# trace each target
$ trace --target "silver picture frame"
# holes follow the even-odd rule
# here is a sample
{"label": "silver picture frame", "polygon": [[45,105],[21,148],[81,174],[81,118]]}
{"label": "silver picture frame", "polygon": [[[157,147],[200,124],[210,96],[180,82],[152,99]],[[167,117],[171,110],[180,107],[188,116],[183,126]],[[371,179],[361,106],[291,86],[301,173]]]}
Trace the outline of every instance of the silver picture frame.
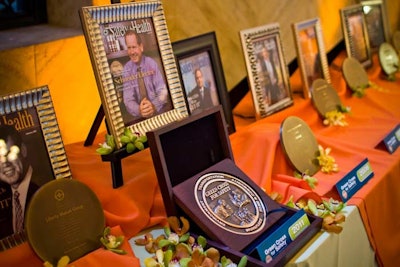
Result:
{"label": "silver picture frame", "polygon": [[[163,9],[161,1],[156,0],[113,4],[109,5],[83,7],[80,11],[80,17],[100,96],[109,132],[115,138],[117,148],[123,147],[120,139],[125,128],[129,128],[133,132],[143,135],[149,131],[181,119],[188,115],[183,92],[173,52]],[[136,38],[142,52],[152,63],[151,69],[141,72],[133,69],[136,63],[131,65],[128,70],[127,63],[133,60],[128,49],[126,35],[136,33]],[[138,96],[139,77],[144,77],[145,83],[148,88],[150,78],[154,80],[153,91],[148,91],[146,97]],[[154,111],[146,115],[139,114],[140,106],[144,98],[150,100]]]}
{"label": "silver picture frame", "polygon": [[292,94],[289,80],[288,69],[284,55],[284,51],[281,39],[280,26],[277,22],[257,27],[241,30],[240,35],[243,52],[246,65],[249,83],[257,119],[263,118],[281,110],[293,104]]}
{"label": "silver picture frame", "polygon": [[[1,165],[0,170],[2,174],[0,180],[0,222],[0,252],[21,244],[27,240],[25,230],[16,226],[16,214],[10,210],[17,210],[14,195],[18,190],[22,213],[24,214],[29,205],[31,198],[40,187],[55,179],[72,178],[70,169],[49,90],[46,85],[36,88],[16,93],[0,96],[0,135],[2,140],[0,156]],[[10,176],[11,166],[19,166],[14,168],[25,174],[16,180]],[[9,158],[15,146],[19,148],[14,159]],[[9,148],[11,139],[13,144]]]}

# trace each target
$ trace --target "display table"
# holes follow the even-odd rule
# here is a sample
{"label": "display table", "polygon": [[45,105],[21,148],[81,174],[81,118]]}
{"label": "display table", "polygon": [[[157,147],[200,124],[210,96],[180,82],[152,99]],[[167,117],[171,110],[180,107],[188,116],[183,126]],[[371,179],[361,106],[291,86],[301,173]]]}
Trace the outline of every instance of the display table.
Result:
{"label": "display table", "polygon": [[[295,200],[303,196],[315,194],[322,197],[326,197],[336,194],[332,190],[335,184],[363,160],[367,157],[375,176],[348,201],[348,205],[356,205],[359,210],[372,247],[374,248],[379,264],[386,266],[391,266],[400,261],[400,233],[399,229],[400,223],[396,218],[400,218],[400,212],[397,208],[400,204],[400,195],[395,188],[400,188],[400,149],[392,154],[376,147],[400,122],[400,76],[397,72],[397,81],[389,81],[382,78],[377,56],[373,57],[373,66],[367,71],[369,80],[375,85],[366,90],[366,95],[361,98],[354,97],[347,87],[340,68],[345,57],[345,51],[335,59],[330,68],[330,73],[333,87],[337,90],[343,104],[351,108],[351,114],[347,115],[348,126],[344,127],[337,126],[325,127],[310,100],[294,94],[294,105],[280,112],[274,114],[261,120],[255,121],[251,98],[248,93],[234,110],[235,117],[240,119],[236,126],[237,132],[231,136],[231,140],[236,164],[268,192],[276,191],[284,195],[284,203],[293,195]],[[330,147],[332,150],[331,154],[337,161],[340,171],[334,174],[326,174],[319,172],[313,176],[319,179],[318,185],[313,191],[305,184],[294,178],[293,170],[285,159],[279,140],[279,128],[282,121],[289,115],[295,115],[303,119],[312,129],[319,144],[325,148]],[[298,71],[291,78],[292,91],[301,91],[301,82]]]}
{"label": "display table", "polygon": [[[310,100],[306,100],[298,94],[294,94],[294,105],[286,109],[256,122],[249,93],[234,110],[237,131],[230,138],[236,165],[268,193],[275,191],[283,195],[285,201],[291,196],[297,199],[303,196],[312,195],[323,197],[332,195],[333,185],[364,159],[368,158],[375,175],[348,203],[349,223],[345,223],[344,236],[322,233],[314,238],[289,264],[302,265],[304,261],[314,266],[361,266],[373,264],[372,253],[367,246],[371,245],[379,263],[385,266],[396,266],[400,259],[400,208],[400,195],[397,190],[400,186],[400,149],[392,154],[374,147],[400,122],[400,81],[390,82],[379,78],[380,69],[375,57],[374,65],[368,72],[371,81],[379,85],[378,89],[371,88],[363,98],[352,97],[344,82],[340,69],[341,63],[345,57],[344,52],[334,62],[330,69],[332,84],[339,94],[344,105],[352,107],[352,114],[347,116],[348,127],[328,127],[324,126]],[[99,134],[91,147],[84,147],[82,142],[71,144],[65,147],[73,178],[87,184],[98,196],[104,210],[107,224],[129,239],[146,229],[164,224],[166,220],[164,208],[149,149],[132,155],[122,161],[124,185],[118,189],[113,189],[109,162],[102,162],[100,156],[96,154],[97,144],[104,141],[104,134]],[[319,181],[318,186],[313,190],[293,176],[293,170],[285,159],[279,141],[279,128],[283,119],[291,115],[298,116],[308,123],[322,146],[332,148],[331,154],[339,164],[340,172],[329,175],[318,172],[315,176]],[[124,245],[129,253],[123,256],[117,255],[100,248],[72,264],[76,267],[83,266],[103,266],[94,264],[101,262],[113,262],[112,266],[140,266],[138,260],[126,241]],[[17,247],[0,253],[0,266],[41,266],[41,262],[26,243]],[[300,91],[300,78],[296,72],[291,78],[291,86],[294,91]],[[354,256],[360,248],[367,253],[366,260]],[[368,237],[369,245],[362,231],[361,220]],[[328,256],[337,261],[332,261],[318,258]],[[352,239],[359,241],[356,246]]]}

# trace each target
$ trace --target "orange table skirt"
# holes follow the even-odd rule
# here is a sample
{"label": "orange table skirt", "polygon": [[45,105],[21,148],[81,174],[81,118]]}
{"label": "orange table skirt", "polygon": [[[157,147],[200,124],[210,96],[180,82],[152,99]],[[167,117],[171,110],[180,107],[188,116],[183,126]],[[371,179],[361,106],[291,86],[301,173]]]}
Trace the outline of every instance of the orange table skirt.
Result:
{"label": "orange table skirt", "polygon": [[[347,87],[340,68],[345,56],[344,52],[335,59],[330,68],[330,73],[333,87],[337,90],[343,104],[351,108],[351,114],[346,115],[346,120],[349,125],[345,127],[335,126],[324,126],[311,101],[303,98],[297,94],[294,95],[294,105],[270,116],[256,121],[254,117],[254,107],[249,92],[234,110],[238,122],[236,126],[238,131],[230,137],[236,164],[249,176],[268,192],[280,192],[286,202],[292,195],[295,200],[304,196],[329,197],[335,194],[334,185],[363,160],[367,158],[374,172],[374,177],[348,201],[347,205],[356,205],[359,209],[372,246],[376,252],[378,262],[384,266],[395,266],[400,260],[400,223],[397,218],[400,218],[400,195],[398,191],[400,187],[400,148],[393,154],[375,147],[400,123],[400,74],[395,81],[388,81],[382,77],[377,56],[374,57],[374,65],[367,71],[369,79],[373,86],[366,90],[366,95],[361,98],[354,97]],[[282,122],[286,117],[291,115],[300,117],[311,127],[319,144],[325,148],[331,147],[331,154],[338,163],[340,169],[338,173],[331,174],[317,173],[314,177],[318,178],[318,185],[313,190],[305,183],[294,177],[294,170],[286,160],[280,144],[279,130]],[[291,78],[292,91],[300,91],[301,81],[298,71]]]}

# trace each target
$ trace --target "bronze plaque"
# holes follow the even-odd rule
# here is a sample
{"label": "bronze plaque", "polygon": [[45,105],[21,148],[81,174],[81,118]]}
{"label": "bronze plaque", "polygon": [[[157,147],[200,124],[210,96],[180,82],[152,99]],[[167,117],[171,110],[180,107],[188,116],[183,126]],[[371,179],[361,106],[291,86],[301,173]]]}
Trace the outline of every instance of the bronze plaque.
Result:
{"label": "bronze plaque", "polygon": [[383,71],[386,75],[390,75],[396,73],[399,69],[399,59],[398,55],[396,51],[392,45],[388,43],[382,43],[379,47],[379,53],[378,51],[380,65]]}
{"label": "bronze plaque", "polygon": [[287,158],[292,165],[297,171],[301,173],[305,173],[311,176],[318,172],[319,168],[318,164],[316,163],[316,159],[318,151],[318,143],[312,131],[308,125],[301,119],[295,116],[289,116],[282,122],[280,132],[280,140],[285,154]]}
{"label": "bronze plaque", "polygon": [[364,68],[358,60],[354,58],[350,57],[349,57],[344,60],[342,67],[344,78],[346,82],[350,89],[355,90],[361,88],[363,88],[368,87],[369,81],[367,73]]}
{"label": "bronze plaque", "polygon": [[94,250],[101,246],[100,239],[103,233],[105,225],[105,220],[103,210],[97,197],[90,188],[77,180],[69,179],[56,179],[46,184],[37,191],[33,197],[27,211],[25,226],[27,232],[29,243],[38,256],[43,260],[55,264],[62,256],[67,255],[73,261]]}
{"label": "bronze plaque", "polygon": [[198,206],[207,218],[215,224],[227,231],[241,235],[247,235],[256,233],[262,230],[265,224],[266,218],[266,208],[259,195],[246,183],[241,179],[225,173],[207,173],[199,178],[196,183],[194,189],[195,198]]}
{"label": "bronze plaque", "polygon": [[341,101],[337,93],[333,87],[326,80],[322,79],[316,79],[312,85],[312,97],[313,103],[317,110],[319,114],[323,117],[325,117],[326,113],[332,111],[337,110],[340,105],[341,107]]}

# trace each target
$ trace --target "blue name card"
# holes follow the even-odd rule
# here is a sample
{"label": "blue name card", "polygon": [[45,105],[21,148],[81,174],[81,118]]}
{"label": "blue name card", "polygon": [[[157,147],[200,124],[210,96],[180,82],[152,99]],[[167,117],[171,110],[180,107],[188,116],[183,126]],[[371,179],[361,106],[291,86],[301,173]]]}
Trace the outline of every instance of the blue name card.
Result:
{"label": "blue name card", "polygon": [[298,211],[278,228],[270,235],[265,239],[256,247],[260,260],[264,262],[269,263],[306,229],[310,224],[310,222],[307,215],[303,209]]}
{"label": "blue name card", "polygon": [[394,153],[396,150],[400,145],[400,124],[399,124],[383,139],[383,143],[384,143],[386,148],[390,154]]}
{"label": "blue name card", "polygon": [[341,198],[342,202],[345,202],[353,196],[368,180],[374,176],[373,170],[372,169],[367,158],[366,158],[357,166],[346,175],[346,176],[336,183],[336,188]]}

